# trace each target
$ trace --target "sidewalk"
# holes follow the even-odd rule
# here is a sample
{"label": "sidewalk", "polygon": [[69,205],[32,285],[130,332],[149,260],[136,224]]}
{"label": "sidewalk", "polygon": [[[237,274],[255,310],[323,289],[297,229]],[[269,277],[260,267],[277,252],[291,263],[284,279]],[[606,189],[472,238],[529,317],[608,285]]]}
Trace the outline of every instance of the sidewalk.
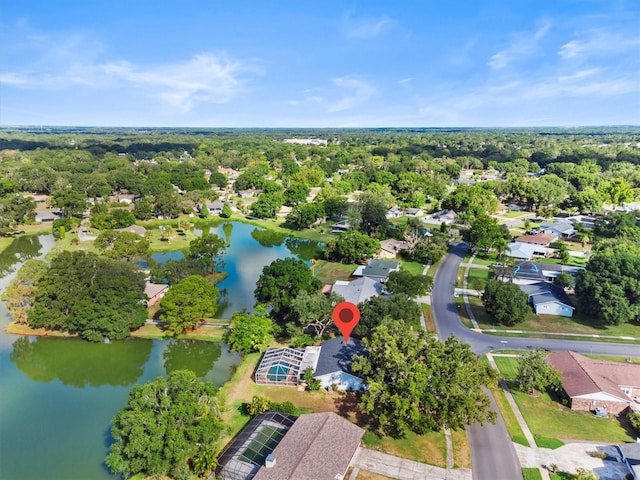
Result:
{"label": "sidewalk", "polygon": [[399,480],[472,480],[472,471],[469,469],[446,469],[401,458],[380,452],[361,447],[358,450],[352,463],[354,470],[364,470],[370,472],[375,473]]}
{"label": "sidewalk", "polygon": [[[476,255],[475,256],[475,252],[470,259],[469,263],[466,264],[466,266],[463,278],[463,287],[462,292],[463,298],[468,316],[472,323],[474,329],[479,329],[479,326],[476,320],[467,296],[472,292],[468,289],[467,282],[469,274],[469,271],[474,260]],[[479,297],[480,292],[473,290]],[[457,294],[458,293],[458,289],[454,289],[454,293]]]}

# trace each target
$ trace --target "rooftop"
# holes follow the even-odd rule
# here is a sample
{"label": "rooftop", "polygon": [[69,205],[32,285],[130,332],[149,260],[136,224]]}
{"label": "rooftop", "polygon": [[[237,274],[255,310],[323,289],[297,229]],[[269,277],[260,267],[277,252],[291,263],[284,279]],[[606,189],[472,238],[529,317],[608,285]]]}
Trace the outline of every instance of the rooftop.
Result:
{"label": "rooftop", "polygon": [[360,341],[352,337],[349,338],[349,343],[345,345],[342,337],[338,337],[333,339],[327,340],[322,343],[319,357],[316,366],[315,375],[318,376],[340,371],[351,373],[352,356],[357,355],[366,356],[367,354]]}
{"label": "rooftop", "polygon": [[378,281],[368,277],[363,277],[352,281],[336,281],[333,286],[331,291],[343,297],[347,301],[356,305],[382,293],[382,285]]}
{"label": "rooftop", "polygon": [[332,412],[301,415],[273,451],[276,464],[269,468],[262,466],[255,477],[256,480],[336,480],[344,475],[365,431]]}

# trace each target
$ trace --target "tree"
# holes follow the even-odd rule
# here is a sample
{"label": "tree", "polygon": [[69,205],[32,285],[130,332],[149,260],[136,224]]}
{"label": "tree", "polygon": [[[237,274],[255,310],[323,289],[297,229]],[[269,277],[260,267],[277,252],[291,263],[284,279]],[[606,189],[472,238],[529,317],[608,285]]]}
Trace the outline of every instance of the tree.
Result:
{"label": "tree", "polygon": [[158,194],[155,205],[157,214],[169,219],[178,217],[177,216],[181,214],[182,208],[180,204],[180,199],[177,193],[173,191],[169,191]]}
{"label": "tree", "polygon": [[92,341],[102,341],[104,337],[116,340],[126,338],[132,329],[136,329],[143,325],[147,317],[146,309],[142,303],[144,296],[144,275],[137,266],[82,251],[69,252],[64,251],[52,260],[49,267],[40,280],[33,298],[34,306],[28,313],[29,325],[35,328],[44,328],[80,334],[82,338]]}
{"label": "tree", "polygon": [[364,192],[359,196],[357,205],[360,212],[361,222],[361,227],[367,234],[372,235],[385,231],[388,225],[388,219],[386,218],[387,206],[381,201],[380,197],[369,192]]}
{"label": "tree", "polygon": [[421,274],[415,275],[405,270],[395,272],[391,272],[385,285],[385,289],[394,293],[395,294],[403,294],[409,297],[415,297],[425,295],[431,288],[433,282],[430,277]]}
{"label": "tree", "polygon": [[303,204],[296,205],[291,212],[287,215],[286,220],[287,222],[297,229],[301,229],[308,228],[316,222],[320,218],[324,216],[324,212],[322,206],[316,203],[301,203]]}
{"label": "tree", "polygon": [[556,390],[561,386],[561,372],[547,363],[546,360],[547,353],[543,350],[534,350],[525,354],[521,359],[519,365],[517,379],[522,391],[533,395],[536,391],[541,392],[549,388]]}
{"label": "tree", "polygon": [[269,265],[265,266],[256,284],[254,295],[257,301],[271,306],[276,318],[283,319],[290,315],[292,302],[302,290],[311,293],[317,291],[321,285],[320,281],[313,277],[311,269],[301,260],[289,257],[284,259],[277,259]]}
{"label": "tree", "polygon": [[200,218],[208,218],[210,214],[209,208],[207,206],[206,202],[203,202],[201,208],[200,207],[200,212],[199,214]]}
{"label": "tree", "polygon": [[113,473],[119,473],[125,478],[140,473],[146,476],[160,475],[175,478],[190,478],[189,459],[195,460],[204,454],[208,454],[207,463],[200,471],[212,470],[212,450],[225,428],[220,415],[220,403],[217,390],[212,384],[197,379],[194,373],[188,370],[178,370],[170,373],[167,379],[160,377],[153,381],[134,386],[129,394],[126,406],[118,412],[112,421],[111,435],[115,440],[105,461]]}
{"label": "tree", "polygon": [[292,302],[291,309],[297,322],[305,330],[313,330],[314,334],[319,337],[323,335],[328,327],[333,323],[332,316],[334,307],[344,299],[340,296],[334,293],[327,295],[319,291],[312,293],[301,291]]}
{"label": "tree", "polygon": [[226,248],[226,244],[224,240],[217,235],[212,233],[204,233],[199,237],[194,239],[190,242],[188,252],[186,256],[188,260],[194,262],[195,266],[199,268],[205,274],[213,273],[221,266],[219,256]]}
{"label": "tree", "polygon": [[307,185],[296,183],[298,184],[293,184],[288,188],[284,191],[284,204],[291,207],[294,207],[304,202],[310,191],[310,189]]}
{"label": "tree", "polygon": [[0,230],[5,231],[12,230],[18,225],[35,220],[35,211],[36,203],[30,198],[18,193],[5,195],[0,197]]}
{"label": "tree", "polygon": [[37,259],[28,259],[18,271],[15,277],[3,293],[2,297],[14,322],[21,324],[28,324],[28,311],[32,308],[35,294],[40,280],[47,270],[48,266],[44,261]]}
{"label": "tree", "polygon": [[135,260],[146,258],[149,254],[149,241],[135,233],[123,231],[106,230],[99,233],[94,242],[94,246],[103,253],[110,258],[117,259],[122,259],[129,262]]}
{"label": "tree", "polygon": [[253,216],[260,218],[274,218],[282,205],[282,196],[275,193],[262,193],[259,197],[257,201],[251,204],[250,208]]}
{"label": "tree", "polygon": [[628,411],[630,412],[626,415],[632,427],[640,434],[640,412],[636,411]]}
{"label": "tree", "polygon": [[64,217],[80,216],[87,206],[87,200],[84,193],[77,191],[70,187],[69,187],[54,192],[51,199],[52,205],[60,209]]}
{"label": "tree", "polygon": [[375,327],[382,323],[385,318],[402,321],[408,326],[418,326],[420,321],[421,311],[419,304],[403,294],[394,294],[388,297],[380,296],[375,296],[364,302],[359,305],[361,316],[360,321],[356,327],[355,333],[360,336],[370,336]]}
{"label": "tree", "polygon": [[557,242],[552,242],[549,247],[556,250],[554,256],[559,259],[564,263],[568,262],[570,257],[568,248],[566,243],[561,240],[555,241]]}
{"label": "tree", "polygon": [[226,342],[229,344],[232,351],[239,351],[245,353],[264,351],[274,339],[273,335],[277,327],[269,317],[266,308],[258,304],[253,313],[241,312],[235,312],[231,321],[231,326],[226,335]]}
{"label": "tree", "polygon": [[230,206],[229,203],[225,202],[223,206],[219,215],[223,218],[230,218],[232,214],[232,211]]}
{"label": "tree", "polygon": [[575,287],[579,310],[602,319],[606,324],[615,325],[640,322],[640,256],[640,245],[629,242],[614,244],[597,251],[591,256],[584,270],[577,273]]}
{"label": "tree", "polygon": [[304,382],[307,383],[306,390],[311,392],[320,390],[321,386],[321,381],[314,377],[314,368],[310,366],[305,369],[303,377]]}
{"label": "tree", "polygon": [[163,328],[173,335],[177,335],[194,328],[207,317],[212,317],[216,314],[218,289],[205,278],[196,275],[192,275],[174,284],[166,293],[160,302],[159,319],[165,323]]}
{"label": "tree", "polygon": [[362,377],[368,386],[359,404],[362,411],[371,417],[373,426],[382,433],[395,437],[403,437],[409,432],[420,434],[445,428],[460,429],[476,422],[495,421],[497,415],[491,410],[491,402],[481,386],[488,384],[493,378],[490,369],[482,364],[467,344],[461,342],[452,336],[442,343],[436,337],[421,330],[417,336],[401,321],[387,319],[373,331],[371,338],[362,341],[370,356],[355,356],[352,368],[354,373]]}
{"label": "tree", "polygon": [[553,284],[559,287],[564,289],[568,288],[572,286],[574,281],[573,277],[568,273],[564,272],[563,272],[553,279]]}
{"label": "tree", "polygon": [[492,279],[487,282],[482,297],[482,301],[487,313],[493,317],[499,323],[509,326],[522,322],[530,311],[527,295],[520,289],[518,285],[511,283],[506,283],[497,279]]}
{"label": "tree", "polygon": [[133,203],[134,204],[133,213],[134,217],[138,220],[148,220],[152,218],[155,212],[154,206],[152,202],[149,198],[145,197]]}
{"label": "tree", "polygon": [[379,253],[381,248],[379,241],[370,237],[367,235],[356,230],[350,230],[341,234],[337,240],[328,243],[325,255],[329,258],[347,263],[358,263],[368,258],[372,258],[375,254]]}
{"label": "tree", "polygon": [[490,217],[483,213],[475,217],[469,233],[471,243],[476,250],[487,252],[496,245],[496,242],[510,237],[508,230],[505,232],[498,223],[497,219]]}

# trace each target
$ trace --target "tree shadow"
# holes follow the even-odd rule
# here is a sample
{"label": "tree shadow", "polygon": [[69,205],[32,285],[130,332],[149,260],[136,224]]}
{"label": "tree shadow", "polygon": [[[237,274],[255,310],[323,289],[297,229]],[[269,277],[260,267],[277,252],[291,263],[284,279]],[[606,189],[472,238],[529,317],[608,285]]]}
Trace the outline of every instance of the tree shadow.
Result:
{"label": "tree shadow", "polygon": [[357,425],[365,429],[369,424],[371,420],[370,416],[362,412],[358,406],[358,403],[361,397],[361,393],[357,392],[339,392],[337,396],[334,400],[335,408],[337,414],[347,419],[354,420]]}

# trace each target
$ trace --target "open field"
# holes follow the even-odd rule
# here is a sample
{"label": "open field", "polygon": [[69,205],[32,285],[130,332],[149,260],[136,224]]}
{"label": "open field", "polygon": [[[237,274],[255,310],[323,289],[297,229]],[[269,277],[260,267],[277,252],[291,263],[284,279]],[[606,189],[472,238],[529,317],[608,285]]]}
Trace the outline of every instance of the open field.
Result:
{"label": "open field", "polygon": [[519,368],[521,360],[520,358],[512,357],[507,357],[493,356],[494,360],[496,363],[504,379],[508,380],[512,380],[517,378]]}

